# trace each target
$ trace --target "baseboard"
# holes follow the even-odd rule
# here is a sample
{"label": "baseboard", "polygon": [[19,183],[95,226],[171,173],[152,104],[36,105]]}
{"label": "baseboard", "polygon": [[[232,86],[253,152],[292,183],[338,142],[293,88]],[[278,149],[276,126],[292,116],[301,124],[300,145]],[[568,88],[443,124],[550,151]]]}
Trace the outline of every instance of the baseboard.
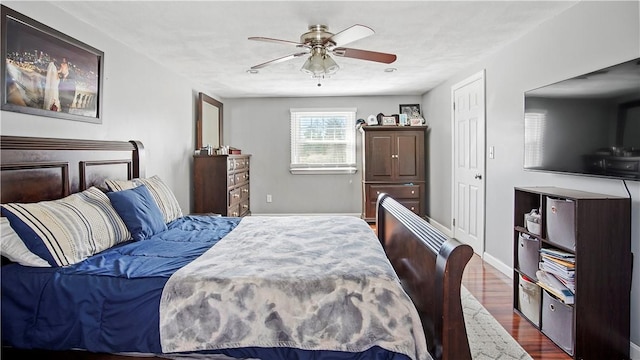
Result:
{"label": "baseboard", "polygon": [[428,217],[426,217],[426,220],[432,225],[443,233],[450,238],[454,237],[450,229],[436,221],[435,220]]}
{"label": "baseboard", "polygon": [[640,360],[640,346],[632,342],[630,344],[630,359],[635,360]]}
{"label": "baseboard", "polygon": [[489,254],[485,252],[483,255],[483,260],[498,270],[512,280],[513,276],[513,268],[509,266],[508,266],[496,258]]}

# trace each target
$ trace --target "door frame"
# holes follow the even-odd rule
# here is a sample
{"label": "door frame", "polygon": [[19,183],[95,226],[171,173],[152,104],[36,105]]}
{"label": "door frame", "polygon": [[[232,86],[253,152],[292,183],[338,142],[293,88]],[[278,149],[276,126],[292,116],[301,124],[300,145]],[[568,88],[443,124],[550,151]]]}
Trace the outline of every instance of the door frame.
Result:
{"label": "door frame", "polygon": [[456,165],[455,167],[456,151],[456,144],[455,117],[455,91],[477,80],[481,80],[482,84],[483,100],[481,113],[484,119],[484,124],[483,135],[485,140],[483,149],[481,149],[484,160],[483,169],[483,179],[482,183],[483,193],[482,202],[481,206],[483,210],[483,223],[481,249],[480,257],[484,258],[485,247],[486,223],[486,163],[487,161],[486,154],[486,86],[485,69],[469,76],[463,80],[451,86],[450,100],[451,120],[451,162],[452,166],[451,173],[451,217],[450,224],[452,237],[456,239],[456,227],[454,224],[455,215],[457,212],[457,203],[455,199]]}

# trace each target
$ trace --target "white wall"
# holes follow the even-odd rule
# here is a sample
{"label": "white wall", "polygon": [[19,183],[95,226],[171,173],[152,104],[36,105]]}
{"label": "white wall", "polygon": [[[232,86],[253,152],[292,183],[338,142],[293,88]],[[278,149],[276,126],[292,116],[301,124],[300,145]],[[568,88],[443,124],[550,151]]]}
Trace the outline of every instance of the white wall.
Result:
{"label": "white wall", "polygon": [[[430,216],[442,224],[451,227],[451,125],[450,96],[451,86],[482,69],[486,69],[486,147],[495,146],[495,159],[486,160],[486,202],[485,253],[508,267],[512,267],[513,190],[514,186],[555,186],[628,197],[623,181],[523,171],[524,113],[523,92],[547,84],[640,57],[640,39],[639,2],[581,2],[554,18],[492,56],[461,72],[425,95],[422,99],[426,114],[432,125],[429,150],[431,154],[429,172],[433,178],[435,173],[440,175],[437,180],[433,179],[429,190],[431,205]],[[640,345],[640,256],[640,181],[626,181],[632,200],[632,250],[636,258],[633,274],[631,305],[631,341]]]}
{"label": "white wall", "polygon": [[[399,112],[399,104],[414,104],[420,102],[420,96],[386,96],[382,97],[336,97],[224,99],[224,144],[242,149],[243,153],[251,154],[251,186],[250,205],[253,214],[329,213],[346,214],[360,214],[362,210],[361,170],[352,175],[293,175],[289,173],[290,153],[290,108],[329,108],[344,107],[357,108],[356,118],[366,119],[371,114],[395,114]],[[361,144],[361,134],[357,132],[357,163],[360,170],[362,161]],[[266,194],[272,194],[273,203],[266,203]]]}
{"label": "white wall", "polygon": [[104,52],[103,117],[102,125],[2,111],[0,123],[1,135],[31,136],[107,140],[140,140],[144,144],[147,158],[146,176],[158,175],[171,187],[184,211],[188,213],[190,205],[191,158],[195,144],[195,98],[197,93],[192,85],[185,79],[93,28],[83,23],[45,2],[2,2],[8,7]]}

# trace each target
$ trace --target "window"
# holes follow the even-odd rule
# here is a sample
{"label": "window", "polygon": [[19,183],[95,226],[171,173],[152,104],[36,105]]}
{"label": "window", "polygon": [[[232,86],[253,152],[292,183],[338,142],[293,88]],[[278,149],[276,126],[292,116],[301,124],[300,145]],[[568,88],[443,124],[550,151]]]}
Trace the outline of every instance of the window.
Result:
{"label": "window", "polygon": [[545,131],[546,117],[546,111],[542,110],[527,110],[525,113],[525,148],[524,167],[526,168],[543,166],[543,156],[544,152],[542,138]]}
{"label": "window", "polygon": [[350,109],[291,109],[291,159],[290,170],[292,174],[352,174],[356,172],[355,118],[356,108]]}

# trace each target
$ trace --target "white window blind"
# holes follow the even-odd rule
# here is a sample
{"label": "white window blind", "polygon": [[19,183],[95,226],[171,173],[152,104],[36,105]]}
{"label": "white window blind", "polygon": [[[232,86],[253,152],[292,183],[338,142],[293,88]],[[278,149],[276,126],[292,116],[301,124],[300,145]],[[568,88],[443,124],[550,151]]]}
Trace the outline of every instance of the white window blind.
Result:
{"label": "white window blind", "polygon": [[542,166],[544,150],[543,148],[542,137],[545,131],[546,119],[546,111],[542,110],[527,110],[525,113],[525,148],[524,167],[537,167]]}
{"label": "white window blind", "polygon": [[356,108],[340,109],[290,109],[291,115],[291,157],[290,170],[292,174],[351,174],[356,172],[356,143],[355,126]]}

